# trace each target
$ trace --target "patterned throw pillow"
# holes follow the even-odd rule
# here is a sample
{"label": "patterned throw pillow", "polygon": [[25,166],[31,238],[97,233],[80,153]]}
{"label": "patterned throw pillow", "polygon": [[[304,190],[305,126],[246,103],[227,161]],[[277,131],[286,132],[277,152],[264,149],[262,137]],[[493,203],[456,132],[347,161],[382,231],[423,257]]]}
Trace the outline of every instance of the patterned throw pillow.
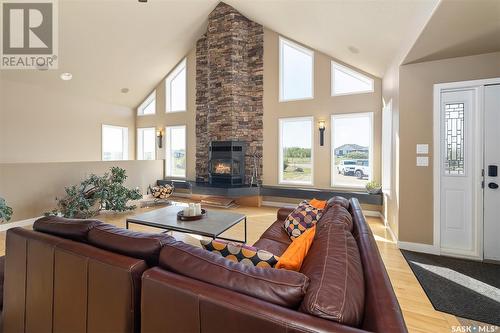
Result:
{"label": "patterned throw pillow", "polygon": [[287,218],[284,225],[285,229],[292,240],[300,236],[304,231],[313,226],[317,223],[321,216],[323,210],[314,207],[307,202],[309,201],[303,200],[298,206]]}
{"label": "patterned throw pillow", "polygon": [[223,240],[217,239],[215,240],[199,240],[203,248],[209,251],[217,253],[229,260],[251,266],[254,266],[264,268],[274,268],[280,258],[267,251],[259,249],[255,247]]}

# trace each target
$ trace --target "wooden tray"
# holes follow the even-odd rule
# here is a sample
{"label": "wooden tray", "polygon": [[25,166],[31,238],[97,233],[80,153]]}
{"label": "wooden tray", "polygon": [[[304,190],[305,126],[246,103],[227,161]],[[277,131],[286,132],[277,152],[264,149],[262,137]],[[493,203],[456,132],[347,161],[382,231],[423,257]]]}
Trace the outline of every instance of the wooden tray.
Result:
{"label": "wooden tray", "polygon": [[184,216],[184,214],[183,210],[179,211],[177,214],[177,219],[183,221],[190,221],[199,220],[203,218],[207,213],[207,211],[206,210],[202,208],[201,211],[201,215],[189,216]]}

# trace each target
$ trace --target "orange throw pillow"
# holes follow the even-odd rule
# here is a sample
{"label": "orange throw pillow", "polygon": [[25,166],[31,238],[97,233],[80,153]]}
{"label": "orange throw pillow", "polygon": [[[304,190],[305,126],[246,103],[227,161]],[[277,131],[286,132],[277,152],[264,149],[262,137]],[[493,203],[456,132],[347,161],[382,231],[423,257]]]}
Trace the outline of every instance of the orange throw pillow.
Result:
{"label": "orange throw pillow", "polygon": [[274,268],[281,268],[295,271],[299,271],[312,243],[315,235],[316,225],[307,230],[298,237],[294,239],[290,245],[280,257]]}
{"label": "orange throw pillow", "polygon": [[314,198],[315,199],[310,200],[309,204],[314,207],[318,209],[324,209],[326,207],[327,201],[318,200]]}

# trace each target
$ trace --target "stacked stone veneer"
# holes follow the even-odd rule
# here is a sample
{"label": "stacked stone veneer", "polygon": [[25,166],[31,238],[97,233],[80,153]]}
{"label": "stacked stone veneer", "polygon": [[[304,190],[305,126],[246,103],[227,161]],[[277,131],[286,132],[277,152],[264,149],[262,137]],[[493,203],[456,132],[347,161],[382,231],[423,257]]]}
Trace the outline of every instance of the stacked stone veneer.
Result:
{"label": "stacked stone veneer", "polygon": [[[208,180],[208,149],[210,141],[217,140],[232,140],[243,141],[247,142],[245,175],[247,183],[252,173],[253,167],[252,156],[256,153],[262,157],[263,133],[263,27],[243,16],[232,7],[224,3],[219,3],[209,16],[207,31],[197,42],[196,49],[196,165],[197,179]],[[259,176],[262,177],[262,159],[259,159]]]}

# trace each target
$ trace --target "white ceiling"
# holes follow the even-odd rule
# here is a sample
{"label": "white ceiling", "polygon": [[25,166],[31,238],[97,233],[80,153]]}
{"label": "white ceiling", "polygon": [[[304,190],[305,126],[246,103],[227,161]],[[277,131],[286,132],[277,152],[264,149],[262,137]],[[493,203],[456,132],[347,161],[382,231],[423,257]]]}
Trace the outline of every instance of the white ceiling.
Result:
{"label": "white ceiling", "polygon": [[[218,0],[150,0],[146,3],[140,3],[136,0],[59,0],[59,71],[2,71],[1,78],[46,86],[70,94],[83,94],[111,103],[135,107],[161,80],[170,69],[194,46],[197,39],[205,29],[207,16],[217,4]],[[248,17],[279,33],[332,56],[372,74],[380,77],[407,40],[416,37],[429,17],[438,0],[407,1],[403,0],[354,1],[350,0],[315,1],[281,0],[228,0],[227,2]],[[71,72],[74,76],[72,81],[61,81],[58,75],[63,72]],[[130,88],[126,95],[120,92],[120,88]]]}
{"label": "white ceiling", "polygon": [[404,64],[435,60],[500,51],[500,0],[455,1],[447,0],[440,3],[420,36],[406,57]]}

